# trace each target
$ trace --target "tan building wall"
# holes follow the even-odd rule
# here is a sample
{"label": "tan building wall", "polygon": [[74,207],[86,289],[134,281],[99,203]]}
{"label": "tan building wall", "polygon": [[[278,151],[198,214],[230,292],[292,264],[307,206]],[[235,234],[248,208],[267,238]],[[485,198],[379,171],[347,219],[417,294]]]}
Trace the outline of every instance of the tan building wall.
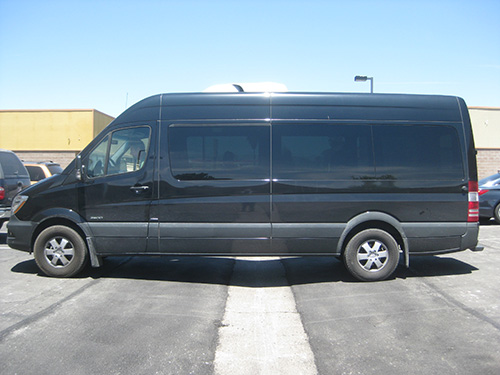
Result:
{"label": "tan building wall", "polygon": [[93,110],[94,119],[93,134],[92,139],[94,139],[110,122],[114,120],[114,118],[96,110]]}
{"label": "tan building wall", "polygon": [[500,108],[482,107],[468,107],[474,134],[475,145],[478,152],[477,154],[478,174],[480,179],[496,173],[500,170]]}
{"label": "tan building wall", "polygon": [[9,149],[15,152],[22,160],[41,161],[51,160],[59,163],[64,167],[107,125],[115,118],[93,109],[85,109],[83,110],[0,110],[0,148]]}

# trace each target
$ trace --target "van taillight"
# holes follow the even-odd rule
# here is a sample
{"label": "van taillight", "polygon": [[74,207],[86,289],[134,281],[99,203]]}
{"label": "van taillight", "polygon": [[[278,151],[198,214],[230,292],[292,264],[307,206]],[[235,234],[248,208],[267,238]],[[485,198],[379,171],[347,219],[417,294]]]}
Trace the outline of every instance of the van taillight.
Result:
{"label": "van taillight", "polygon": [[4,188],[0,186],[0,200],[3,200],[5,197],[5,190]]}
{"label": "van taillight", "polygon": [[479,202],[478,185],[478,181],[469,181],[468,188],[468,222],[479,222]]}

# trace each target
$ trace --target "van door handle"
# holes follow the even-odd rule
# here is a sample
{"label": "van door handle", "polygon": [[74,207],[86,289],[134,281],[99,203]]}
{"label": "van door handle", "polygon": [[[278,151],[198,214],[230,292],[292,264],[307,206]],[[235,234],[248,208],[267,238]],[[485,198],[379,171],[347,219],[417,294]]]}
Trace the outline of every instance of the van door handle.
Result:
{"label": "van door handle", "polygon": [[149,186],[133,186],[129,188],[131,189],[130,190],[138,194],[145,191],[149,190]]}

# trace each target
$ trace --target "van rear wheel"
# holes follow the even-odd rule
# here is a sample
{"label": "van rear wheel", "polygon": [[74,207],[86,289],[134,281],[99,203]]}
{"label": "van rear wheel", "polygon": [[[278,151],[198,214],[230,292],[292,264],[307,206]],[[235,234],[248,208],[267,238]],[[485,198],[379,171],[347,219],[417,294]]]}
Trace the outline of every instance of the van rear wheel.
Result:
{"label": "van rear wheel", "polygon": [[47,276],[62,277],[70,277],[75,275],[81,271],[86,265],[88,258],[88,253],[86,245],[81,236],[73,229],[65,226],[57,225],[44,229],[38,236],[34,245],[34,254],[35,260],[38,266]]}
{"label": "van rear wheel", "polygon": [[349,272],[357,279],[363,281],[378,281],[386,279],[393,273],[397,266],[399,259],[399,249],[396,240],[388,233],[379,229],[368,229],[360,232],[353,237],[348,243],[344,252],[344,262]]}

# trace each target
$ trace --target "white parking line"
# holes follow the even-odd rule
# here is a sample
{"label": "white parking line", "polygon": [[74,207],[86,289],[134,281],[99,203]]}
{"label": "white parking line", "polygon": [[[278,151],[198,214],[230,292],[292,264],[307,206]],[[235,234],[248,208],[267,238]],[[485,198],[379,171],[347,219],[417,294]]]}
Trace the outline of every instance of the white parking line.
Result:
{"label": "white parking line", "polygon": [[242,261],[237,259],[233,272],[223,321],[219,331],[219,340],[215,356],[215,373],[219,375],[234,374],[317,374],[314,357],[295,305],[294,296],[286,280],[284,267],[278,258],[248,258]]}

